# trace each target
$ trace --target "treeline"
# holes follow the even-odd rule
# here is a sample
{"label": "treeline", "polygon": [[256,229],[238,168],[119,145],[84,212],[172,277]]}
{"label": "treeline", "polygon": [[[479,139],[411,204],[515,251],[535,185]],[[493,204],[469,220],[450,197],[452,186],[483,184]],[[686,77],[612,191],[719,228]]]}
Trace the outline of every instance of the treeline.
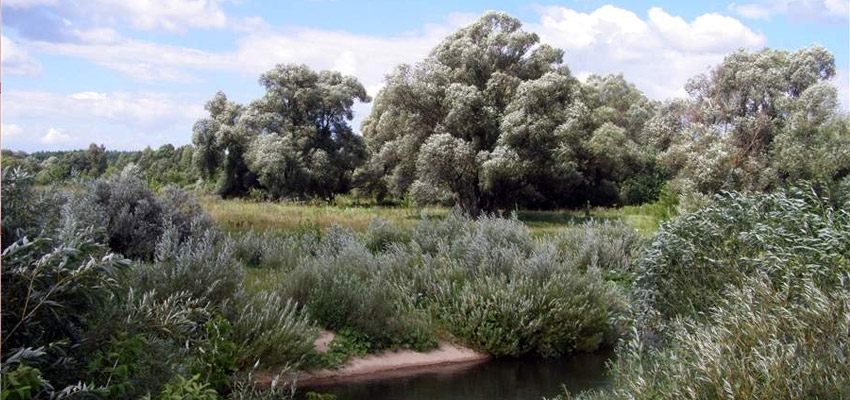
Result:
{"label": "treeline", "polygon": [[89,180],[116,175],[132,164],[143,179],[155,189],[169,185],[188,187],[198,183],[200,175],[193,165],[194,147],[190,145],[175,147],[170,144],[165,144],[154,150],[149,147],[140,151],[114,151],[93,143],[85,150],[63,151],[42,151],[30,153],[2,150],[2,168],[21,168],[34,175],[34,182],[39,185],[45,185],[64,182],[70,180]]}
{"label": "treeline", "polygon": [[584,83],[575,78],[563,61],[564,51],[539,43],[538,35],[523,31],[519,21],[505,14],[491,13],[446,38],[421,62],[392,70],[362,126],[362,139],[349,128],[354,101],[369,101],[357,79],[326,71],[316,73],[303,66],[279,66],[260,77],[267,94],[245,106],[231,102],[221,92],[206,105],[210,115],[195,124],[195,161],[206,179],[217,179],[223,196],[244,196],[257,191],[271,198],[328,198],[352,189],[361,196],[454,204],[473,214],[522,207],[543,208],[634,204],[655,200],[665,185],[686,201],[699,202],[722,190],[772,191],[803,179],[824,181],[829,185],[850,174],[850,119],[839,111],[836,90],[829,82],[835,75],[834,56],[819,46],[791,52],[781,50],[737,51],[706,73],[693,77],[686,86],[689,97],[662,102],[650,100],[620,75],[590,76]]}
{"label": "treeline", "polygon": [[115,154],[95,145],[84,151],[22,155],[4,152],[4,165],[26,163],[38,171],[38,182],[114,174],[130,163],[137,164],[146,180],[156,187],[169,183],[184,185],[200,183],[226,197],[250,197],[268,199],[328,199],[345,192],[380,201],[395,200],[456,205],[472,214],[513,209],[627,205],[655,201],[665,187],[687,204],[704,203],[711,195],[726,190],[774,191],[802,180],[817,181],[829,188],[850,174],[850,118],[839,110],[838,96],[830,81],[836,74],[834,56],[817,46],[790,52],[782,50],[736,51],[710,70],[691,79],[685,87],[688,97],[661,102],[650,100],[621,75],[591,76],[582,82],[571,74],[561,50],[539,42],[538,35],[522,30],[519,20],[502,13],[488,13],[476,22],[446,37],[423,61],[391,70],[362,126],[362,136],[355,134],[350,124],[354,103],[372,101],[356,78],[329,71],[316,72],[303,65],[280,65],[259,77],[266,94],[247,104],[237,104],[220,92],[205,105],[209,115],[195,123],[191,146]]}

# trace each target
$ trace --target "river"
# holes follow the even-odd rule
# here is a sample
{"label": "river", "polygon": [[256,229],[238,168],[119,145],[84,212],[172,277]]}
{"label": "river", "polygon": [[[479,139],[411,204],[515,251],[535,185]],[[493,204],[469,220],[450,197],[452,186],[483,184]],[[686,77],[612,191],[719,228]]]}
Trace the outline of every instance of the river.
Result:
{"label": "river", "polygon": [[574,394],[587,389],[606,387],[610,382],[605,373],[605,362],[613,356],[613,352],[589,353],[561,359],[512,359],[496,360],[470,365],[437,367],[433,369],[397,374],[392,376],[366,377],[339,383],[300,388],[301,396],[310,391],[337,395],[338,400],[540,400],[544,397],[552,397],[562,392],[562,385]]}

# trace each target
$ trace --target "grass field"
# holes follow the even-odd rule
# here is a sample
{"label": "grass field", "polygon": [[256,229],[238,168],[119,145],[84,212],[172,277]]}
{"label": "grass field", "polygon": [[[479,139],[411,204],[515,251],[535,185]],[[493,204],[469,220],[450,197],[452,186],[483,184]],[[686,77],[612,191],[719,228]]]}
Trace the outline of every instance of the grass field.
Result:
{"label": "grass field", "polygon": [[[442,217],[451,210],[443,207],[431,207],[421,208],[336,204],[319,205],[282,202],[259,202],[236,199],[222,199],[216,196],[204,196],[200,199],[204,208],[220,226],[229,231],[265,230],[280,231],[323,229],[335,224],[350,227],[359,233],[366,229],[373,218],[380,217],[402,227],[410,226],[425,215],[432,217]],[[555,232],[590,219],[605,220],[619,220],[633,227],[643,234],[649,236],[657,230],[664,214],[656,203],[639,206],[630,206],[619,208],[597,208],[586,210],[571,210],[541,211],[523,210],[517,212],[518,218],[526,224],[536,236]]]}

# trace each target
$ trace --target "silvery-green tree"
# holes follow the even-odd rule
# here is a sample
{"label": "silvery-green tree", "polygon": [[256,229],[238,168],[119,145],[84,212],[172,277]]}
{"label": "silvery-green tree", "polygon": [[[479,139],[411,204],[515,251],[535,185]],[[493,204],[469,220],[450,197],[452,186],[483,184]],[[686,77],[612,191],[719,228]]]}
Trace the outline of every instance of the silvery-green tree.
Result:
{"label": "silvery-green tree", "polygon": [[815,46],[792,52],[782,50],[766,49],[756,52],[740,50],[729,55],[722,62],[707,73],[691,78],[686,87],[690,98],[669,103],[648,124],[648,133],[663,150],[661,161],[675,172],[674,187],[685,193],[710,194],[722,190],[770,190],[790,179],[837,178],[848,173],[850,168],[846,147],[848,140],[847,118],[837,113],[835,90],[828,82],[835,74],[834,56],[823,48]]}
{"label": "silvery-green tree", "polygon": [[[422,61],[414,65],[401,65],[390,74],[362,128],[371,157],[356,173],[359,189],[377,196],[410,197],[419,202],[451,201],[472,214],[517,206],[556,206],[619,201],[618,177],[599,177],[635,158],[641,147],[637,141],[642,124],[652,115],[654,105],[620,77],[596,78],[595,83],[584,85],[573,77],[563,62],[563,51],[540,43],[537,34],[522,31],[520,21],[503,13],[488,13],[474,23],[449,36]],[[613,194],[604,200],[596,196],[600,184],[609,186]],[[589,142],[597,128],[601,129],[595,144]],[[614,162],[615,167],[596,167]]]}
{"label": "silvery-green tree", "polygon": [[360,137],[354,133],[349,124],[353,116],[352,108],[355,101],[366,102],[371,101],[363,86],[356,78],[329,71],[316,72],[303,65],[279,65],[261,76],[260,82],[266,90],[265,95],[245,106],[228,102],[222,93],[218,95],[206,106],[211,116],[197,122],[193,141],[197,149],[195,155],[196,164],[208,180],[223,169],[221,193],[225,195],[243,195],[253,187],[259,187],[275,198],[329,197],[349,189],[352,171],[365,159],[365,148]]}

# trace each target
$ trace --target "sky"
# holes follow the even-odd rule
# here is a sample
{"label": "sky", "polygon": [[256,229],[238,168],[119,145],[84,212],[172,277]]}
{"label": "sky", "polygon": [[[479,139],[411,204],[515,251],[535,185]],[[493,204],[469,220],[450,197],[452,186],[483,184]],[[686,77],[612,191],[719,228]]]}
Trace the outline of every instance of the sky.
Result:
{"label": "sky", "polygon": [[[2,0],[0,8],[0,84],[0,146],[24,151],[78,149],[94,142],[118,151],[191,143],[192,123],[205,115],[203,104],[221,89],[233,100],[246,103],[263,94],[257,77],[278,63],[303,63],[315,69],[330,69],[356,76],[373,96],[382,88],[384,76],[399,64],[421,61],[443,37],[491,10],[504,11],[522,20],[525,29],[537,33],[543,42],[565,50],[565,62],[580,80],[591,74],[621,73],[651,98],[661,100],[685,95],[683,88],[689,77],[703,73],[737,48],[758,49],[766,47],[793,50],[819,43],[834,54],[838,71],[835,81],[845,111],[849,107],[850,0],[622,1],[573,0],[553,1],[476,1],[231,0]],[[371,104],[357,104],[352,125],[357,131]]]}

